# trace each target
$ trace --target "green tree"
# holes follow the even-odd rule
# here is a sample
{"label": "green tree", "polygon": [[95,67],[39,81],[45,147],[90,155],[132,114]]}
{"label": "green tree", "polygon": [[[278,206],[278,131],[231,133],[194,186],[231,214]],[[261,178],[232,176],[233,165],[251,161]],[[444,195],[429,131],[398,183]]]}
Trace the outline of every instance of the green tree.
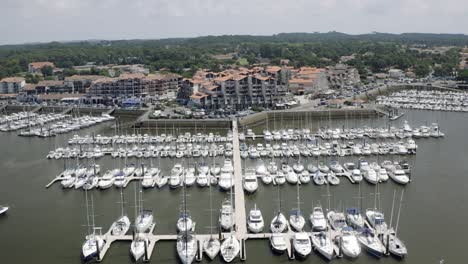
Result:
{"label": "green tree", "polygon": [[51,76],[53,75],[53,67],[49,66],[45,66],[41,68],[41,73],[42,73],[44,77]]}
{"label": "green tree", "polygon": [[468,70],[462,70],[458,72],[457,80],[464,82],[464,83],[468,83]]}

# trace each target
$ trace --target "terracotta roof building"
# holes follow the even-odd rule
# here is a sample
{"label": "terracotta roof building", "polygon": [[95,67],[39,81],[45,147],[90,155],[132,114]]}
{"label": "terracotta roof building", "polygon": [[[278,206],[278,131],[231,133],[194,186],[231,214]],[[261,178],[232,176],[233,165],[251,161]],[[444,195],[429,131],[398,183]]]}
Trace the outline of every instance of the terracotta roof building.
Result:
{"label": "terracotta roof building", "polygon": [[20,77],[8,77],[10,78],[5,78],[1,80],[0,81],[0,94],[15,94],[22,90],[24,87],[26,83],[24,78]]}
{"label": "terracotta roof building", "polygon": [[34,74],[39,73],[40,75],[42,68],[48,66],[54,68],[56,68],[55,67],[54,63],[50,62],[31,62],[33,63],[29,63],[28,68],[28,72]]}

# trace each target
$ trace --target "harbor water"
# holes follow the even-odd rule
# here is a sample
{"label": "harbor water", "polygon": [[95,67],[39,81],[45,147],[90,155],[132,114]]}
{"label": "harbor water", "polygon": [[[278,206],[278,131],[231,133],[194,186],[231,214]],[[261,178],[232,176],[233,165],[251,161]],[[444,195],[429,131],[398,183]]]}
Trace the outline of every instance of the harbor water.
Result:
{"label": "harbor water", "polygon": [[[439,263],[441,258],[447,263],[464,263],[464,251],[468,242],[468,233],[465,222],[468,217],[468,142],[466,135],[468,130],[467,113],[417,111],[405,111],[405,117],[389,123],[385,118],[373,119],[362,118],[342,120],[268,120],[269,129],[308,127],[314,130],[321,126],[341,127],[384,126],[391,125],[399,127],[405,119],[412,126],[429,125],[433,122],[438,122],[446,137],[438,139],[430,138],[416,140],[418,145],[417,155],[408,156],[407,160],[413,165],[412,182],[406,186],[397,185],[391,180],[379,185],[378,190],[365,182],[361,183],[362,209],[378,207],[385,212],[387,224],[390,220],[393,194],[396,189],[398,198],[401,190],[405,189],[398,231],[399,237],[406,243],[409,253],[405,259],[398,260],[390,256],[377,259],[363,252],[357,260],[336,259],[331,262],[350,263]],[[83,190],[63,190],[58,182],[46,190],[45,185],[64,170],[64,160],[49,160],[45,158],[49,150],[66,145],[67,139],[75,133],[81,135],[92,134],[111,135],[115,132],[108,123],[80,131],[47,139],[18,137],[16,133],[0,133],[0,204],[8,204],[10,208],[8,214],[0,217],[0,251],[2,255],[2,263],[80,263],[80,253],[86,230],[86,215],[84,194]],[[144,190],[144,208],[153,210],[157,224],[154,234],[175,234],[181,200],[182,189],[172,190],[167,187]],[[90,191],[94,202],[96,226],[102,226],[104,233],[119,215],[119,193],[116,188]],[[209,189],[193,186],[188,188],[188,208],[192,218],[196,223],[196,233],[205,234],[209,232],[210,219],[209,202]],[[255,194],[246,195],[246,211],[256,204],[263,214],[266,230],[278,207],[278,189],[274,185],[266,186],[261,184]],[[329,186],[331,208],[343,208],[356,206],[360,186],[351,184],[346,178],[341,178],[340,186]],[[288,263],[287,255],[278,256],[271,253],[268,240],[247,241],[247,263],[258,263],[265,260],[271,263]],[[324,208],[328,207],[327,187],[320,187],[310,183],[300,187],[301,207],[307,219],[314,205],[320,203]],[[151,263],[178,263],[175,242],[158,242],[151,258]],[[115,264],[132,262],[128,242],[113,243],[102,262]],[[296,187],[286,184],[280,187],[282,212],[286,215],[296,206]],[[133,221],[135,213],[135,189],[141,183],[134,181],[125,188],[126,212]],[[201,161],[201,159],[182,161],[154,158],[152,162],[153,166],[160,167],[164,175],[168,174],[175,162],[180,162],[185,166]],[[223,199],[230,198],[228,194],[213,186],[213,223],[217,225],[219,208]],[[101,165],[101,173],[116,166],[124,167],[125,160],[104,157],[96,161]],[[312,253],[303,263],[326,263],[318,254]],[[300,159],[305,164],[330,159]],[[243,167],[255,166],[256,160],[243,161]],[[257,133],[261,133],[267,123],[253,127]],[[340,161],[350,160],[356,162],[358,158],[344,157]],[[376,193],[381,193],[376,205],[374,197]],[[205,162],[210,165],[214,160],[208,157]],[[217,158],[215,162],[221,166],[223,159]],[[367,161],[375,161],[377,157],[368,157]],[[392,157],[379,157],[379,162]],[[208,263],[205,255],[202,263]],[[211,263],[222,262],[220,258]],[[145,164],[149,165],[150,161],[145,159]]]}

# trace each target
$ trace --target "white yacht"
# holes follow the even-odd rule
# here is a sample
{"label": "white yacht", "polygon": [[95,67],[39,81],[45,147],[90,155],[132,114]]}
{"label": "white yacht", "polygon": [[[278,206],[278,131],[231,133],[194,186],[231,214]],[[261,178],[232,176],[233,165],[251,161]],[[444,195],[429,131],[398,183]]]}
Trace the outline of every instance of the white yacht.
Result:
{"label": "white yacht", "polygon": [[404,185],[408,183],[409,182],[409,178],[405,173],[401,166],[397,164],[398,165],[394,165],[390,168],[389,173],[390,178],[396,182],[397,183]]}
{"label": "white yacht", "polygon": [[218,254],[220,250],[221,244],[219,240],[213,237],[210,237],[210,238],[204,241],[203,244],[203,249],[204,251],[210,259],[211,260],[213,260]]}
{"label": "white yacht", "polygon": [[365,215],[366,213],[366,218],[368,222],[371,226],[375,230],[378,235],[387,231],[387,224],[385,223],[384,214],[374,209],[367,209]]}
{"label": "white yacht", "polygon": [[361,248],[356,236],[354,235],[353,230],[352,228],[348,227],[341,230],[341,247],[343,254],[347,257],[352,258],[356,258],[360,255],[361,251]]}
{"label": "white yacht", "polygon": [[299,257],[304,258],[308,256],[311,252],[312,250],[312,246],[310,238],[307,232],[301,232],[299,233],[295,233],[293,240],[293,243],[294,251]]}
{"label": "white yacht", "polygon": [[137,217],[135,222],[135,226],[138,232],[144,232],[150,228],[153,223],[153,214],[151,210],[141,210]]}
{"label": "white yacht", "polygon": [[364,223],[365,225],[364,219],[361,214],[358,208],[348,208],[346,211],[346,216],[347,224],[355,229],[359,229],[364,228]]}
{"label": "white yacht", "polygon": [[181,213],[177,222],[177,228],[178,232],[184,232],[192,230],[193,226],[193,222],[189,214],[187,213]]}
{"label": "white yacht", "polygon": [[286,178],[283,172],[282,171],[278,171],[274,178],[275,183],[279,185],[283,185],[286,181]]}
{"label": "white yacht", "polygon": [[327,229],[327,225],[325,217],[323,212],[322,207],[318,206],[316,207],[314,207],[313,210],[312,214],[310,216],[310,221],[312,225],[312,229],[315,231],[323,231]]}
{"label": "white yacht", "polygon": [[191,168],[186,169],[184,175],[184,182],[185,186],[191,186],[195,184],[197,177],[196,179],[195,172],[195,168],[191,167]]}
{"label": "white yacht", "polygon": [[171,170],[171,174],[169,178],[169,186],[172,188],[176,188],[180,186],[182,182],[182,177],[184,170],[181,164],[175,164],[173,168]]}
{"label": "white yacht", "polygon": [[255,233],[261,233],[264,227],[264,222],[263,217],[261,211],[257,208],[256,203],[254,207],[254,208],[250,210],[249,215],[247,221],[247,225],[250,232]]}
{"label": "white yacht", "polygon": [[87,261],[95,257],[96,257],[98,252],[103,249],[105,242],[101,234],[97,234],[96,231],[98,229],[94,229],[92,234],[86,236],[86,240],[82,246],[82,255],[84,260]]}
{"label": "white yacht", "polygon": [[333,244],[331,240],[327,235],[325,232],[314,232],[311,237],[312,243],[315,249],[324,257],[328,260],[332,259],[334,255],[334,249]]}
{"label": "white yacht", "polygon": [[243,183],[244,190],[248,193],[253,193],[257,190],[258,186],[258,182],[257,177],[254,170],[250,169],[247,169],[244,176]]}
{"label": "white yacht", "polygon": [[156,182],[156,186],[159,188],[161,188],[165,186],[168,182],[169,178],[168,176],[164,176],[160,175],[161,176],[157,177]]}
{"label": "white yacht", "polygon": [[385,251],[385,247],[384,246],[378,237],[369,229],[365,229],[359,234],[358,234],[357,238],[362,247],[365,249],[371,254],[378,258],[382,257]]}
{"label": "white yacht", "polygon": [[240,251],[240,244],[235,235],[231,233],[231,234],[226,237],[223,241],[221,245],[220,251],[224,261],[228,263],[232,262],[238,255]]}
{"label": "white yacht", "polygon": [[196,178],[196,180],[197,184],[201,187],[205,187],[209,185],[210,184],[210,180],[207,174],[205,173],[200,173]]}
{"label": "white yacht", "polygon": [[332,210],[327,213],[327,215],[328,221],[333,230],[340,231],[344,228],[347,227],[346,220],[344,213],[338,212]]}
{"label": "white yacht", "polygon": [[222,204],[222,206],[220,212],[219,222],[221,227],[225,230],[229,230],[233,228],[234,226],[234,209],[232,204],[230,200],[225,200]]}
{"label": "white yacht", "polygon": [[287,221],[285,216],[279,211],[278,212],[274,217],[271,222],[270,226],[270,230],[274,233],[280,233],[284,232],[287,228]]}
{"label": "white yacht", "polygon": [[9,207],[5,206],[0,206],[0,215],[2,215],[6,213],[9,209]]}
{"label": "white yacht", "polygon": [[[365,179],[370,183],[372,184],[376,184],[380,181],[379,180],[378,176],[375,170],[370,167],[367,163],[367,162],[362,161],[361,164],[362,165],[360,168],[364,178]],[[365,167],[364,165],[365,163]]]}
{"label": "white yacht", "polygon": [[287,248],[286,240],[283,234],[279,233],[273,233],[270,238],[270,244],[272,248],[273,251],[280,254],[285,252]]}
{"label": "white yacht", "polygon": [[218,185],[219,185],[221,189],[226,190],[226,191],[231,189],[232,188],[234,184],[233,175],[231,172],[228,172],[222,171],[219,178]]}
{"label": "white yacht", "polygon": [[145,252],[145,246],[147,249],[150,245],[150,241],[145,233],[136,233],[131,243],[130,251],[135,261],[139,261],[143,256]]}
{"label": "white yacht", "polygon": [[178,255],[180,260],[183,264],[191,264],[193,261],[198,250],[198,246],[197,242],[195,238],[192,234],[188,232],[185,232],[178,235],[176,246]]}
{"label": "white yacht", "polygon": [[114,183],[115,178],[114,175],[120,171],[117,169],[113,169],[115,170],[110,170],[106,171],[102,177],[100,178],[98,186],[101,189],[107,189],[111,187]]}
{"label": "white yacht", "polygon": [[[404,243],[398,238],[393,230],[391,230],[393,231],[388,233],[389,238],[389,252],[395,256],[400,258],[404,258],[407,254],[407,249]],[[386,247],[387,243],[387,239],[385,235],[383,241],[383,246]]]}
{"label": "white yacht", "polygon": [[117,236],[124,235],[127,233],[130,228],[131,222],[130,224],[130,220],[127,215],[123,215],[113,223],[110,229],[113,236]]}
{"label": "white yacht", "polygon": [[120,170],[119,171],[118,173],[114,175],[114,185],[119,188],[121,188],[126,184],[127,180],[124,172]]}

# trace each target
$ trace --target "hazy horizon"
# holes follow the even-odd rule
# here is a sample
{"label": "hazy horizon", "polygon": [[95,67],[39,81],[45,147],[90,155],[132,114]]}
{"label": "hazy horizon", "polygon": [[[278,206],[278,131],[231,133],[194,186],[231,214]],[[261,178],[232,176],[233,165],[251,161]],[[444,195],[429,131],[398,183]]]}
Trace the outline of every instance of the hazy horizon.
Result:
{"label": "hazy horizon", "polygon": [[0,45],[6,45],[58,41],[62,42],[99,39],[104,40],[185,38],[212,35],[271,35],[281,33],[306,32],[310,33],[335,31],[354,35],[375,32],[398,34],[407,32],[445,34],[468,34],[468,8],[468,4],[461,0],[449,0],[442,2],[434,0],[340,0],[297,0],[288,2],[276,0],[138,0],[129,1],[121,0],[0,0],[3,13],[0,19],[0,33],[4,36],[0,41]]}

